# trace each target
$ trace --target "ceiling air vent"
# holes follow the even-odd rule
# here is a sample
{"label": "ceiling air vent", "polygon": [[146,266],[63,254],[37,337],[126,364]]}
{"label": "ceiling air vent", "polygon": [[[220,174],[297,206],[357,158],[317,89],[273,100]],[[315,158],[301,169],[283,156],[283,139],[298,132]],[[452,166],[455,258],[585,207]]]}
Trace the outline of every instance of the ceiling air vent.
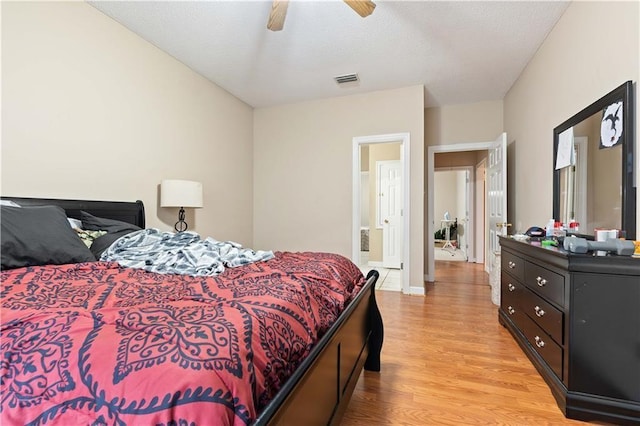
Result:
{"label": "ceiling air vent", "polygon": [[353,74],[347,74],[334,77],[334,81],[335,80],[337,84],[343,84],[348,83],[355,82],[359,81],[358,75],[355,73],[351,73]]}

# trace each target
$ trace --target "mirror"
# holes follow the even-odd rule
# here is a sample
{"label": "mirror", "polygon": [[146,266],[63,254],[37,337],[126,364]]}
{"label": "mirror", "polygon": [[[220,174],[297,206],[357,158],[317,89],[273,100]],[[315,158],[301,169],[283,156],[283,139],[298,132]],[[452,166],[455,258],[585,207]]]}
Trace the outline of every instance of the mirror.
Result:
{"label": "mirror", "polygon": [[634,123],[633,86],[630,80],[587,107],[554,129],[553,217],[568,225],[574,220],[579,226],[577,234],[593,236],[596,228],[617,229],[624,231],[627,239],[636,239],[636,189],[633,185],[634,147]]}

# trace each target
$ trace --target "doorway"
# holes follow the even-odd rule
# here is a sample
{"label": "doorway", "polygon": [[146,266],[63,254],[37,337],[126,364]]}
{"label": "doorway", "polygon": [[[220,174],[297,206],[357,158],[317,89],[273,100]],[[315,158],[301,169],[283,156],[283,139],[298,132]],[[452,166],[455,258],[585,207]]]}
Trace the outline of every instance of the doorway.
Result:
{"label": "doorway", "polygon": [[[427,269],[425,276],[425,282],[435,282],[435,271],[434,234],[435,230],[434,191],[435,155],[439,153],[447,153],[471,151],[488,151],[489,163],[487,170],[493,176],[499,176],[499,179],[489,176],[494,183],[499,183],[493,191],[489,182],[485,191],[485,195],[490,191],[495,199],[487,199],[487,206],[489,211],[485,210],[485,231],[483,255],[485,262],[485,269],[493,264],[493,259],[489,257],[495,247],[498,233],[492,228],[489,222],[495,222],[501,225],[506,225],[506,167],[506,134],[502,133],[495,141],[488,142],[468,143],[432,146],[428,146],[427,161],[427,200],[426,249],[427,257],[426,261]],[[500,164],[499,173],[495,174],[493,168]]]}
{"label": "doorway", "polygon": [[381,274],[376,288],[401,290],[405,294],[413,293],[414,289],[409,286],[409,213],[409,133],[367,136],[353,138],[353,207],[352,230],[352,260],[364,270],[377,269]]}
{"label": "doorway", "polygon": [[474,168],[470,166],[462,166],[458,167],[436,167],[434,175],[434,213],[436,230],[434,234],[435,244],[434,250],[435,260],[458,261],[474,261],[474,237],[473,230],[476,224],[474,209],[472,204],[473,198],[473,187],[475,183],[473,177]]}

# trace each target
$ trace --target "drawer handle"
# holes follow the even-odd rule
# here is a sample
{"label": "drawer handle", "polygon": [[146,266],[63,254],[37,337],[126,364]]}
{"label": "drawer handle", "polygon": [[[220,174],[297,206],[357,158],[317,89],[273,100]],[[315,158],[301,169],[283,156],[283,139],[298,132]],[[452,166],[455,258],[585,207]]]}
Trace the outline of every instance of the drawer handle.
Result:
{"label": "drawer handle", "polygon": [[511,293],[512,292],[515,290],[515,286],[513,284],[509,283],[508,285],[508,289]]}
{"label": "drawer handle", "polygon": [[546,285],[547,284],[547,280],[539,276],[536,279],[538,286],[542,287]]}
{"label": "drawer handle", "polygon": [[542,348],[545,346],[545,342],[538,336],[535,336],[535,343],[537,347]]}
{"label": "drawer handle", "polygon": [[510,315],[513,315],[515,313],[515,309],[511,306],[508,306],[507,310]]}
{"label": "drawer handle", "polygon": [[545,315],[545,311],[538,306],[534,306],[536,307],[534,308],[536,316],[541,317],[543,317]]}
{"label": "drawer handle", "polygon": [[508,262],[508,266],[510,269],[514,269],[516,265],[515,262],[511,261]]}

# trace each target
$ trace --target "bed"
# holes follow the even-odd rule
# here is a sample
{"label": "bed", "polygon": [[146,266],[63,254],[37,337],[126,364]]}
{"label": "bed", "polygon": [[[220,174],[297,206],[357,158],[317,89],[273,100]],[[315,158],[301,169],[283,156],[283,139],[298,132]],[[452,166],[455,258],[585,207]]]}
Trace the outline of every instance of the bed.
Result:
{"label": "bed", "polygon": [[[273,259],[226,270],[216,277],[200,277],[155,273],[124,267],[114,262],[84,261],[75,263],[18,267],[2,270],[2,317],[0,363],[2,393],[0,409],[1,424],[157,424],[161,425],[268,424],[338,424],[362,370],[379,371],[383,332],[382,320],[376,304],[374,288],[378,275],[374,270],[365,278],[349,260],[335,254],[276,252]],[[59,206],[67,217],[81,220],[86,215],[145,228],[144,203],[1,197],[25,207]],[[3,208],[3,216],[7,210],[26,217],[25,210]],[[47,237],[46,230],[35,230],[38,239]]]}

